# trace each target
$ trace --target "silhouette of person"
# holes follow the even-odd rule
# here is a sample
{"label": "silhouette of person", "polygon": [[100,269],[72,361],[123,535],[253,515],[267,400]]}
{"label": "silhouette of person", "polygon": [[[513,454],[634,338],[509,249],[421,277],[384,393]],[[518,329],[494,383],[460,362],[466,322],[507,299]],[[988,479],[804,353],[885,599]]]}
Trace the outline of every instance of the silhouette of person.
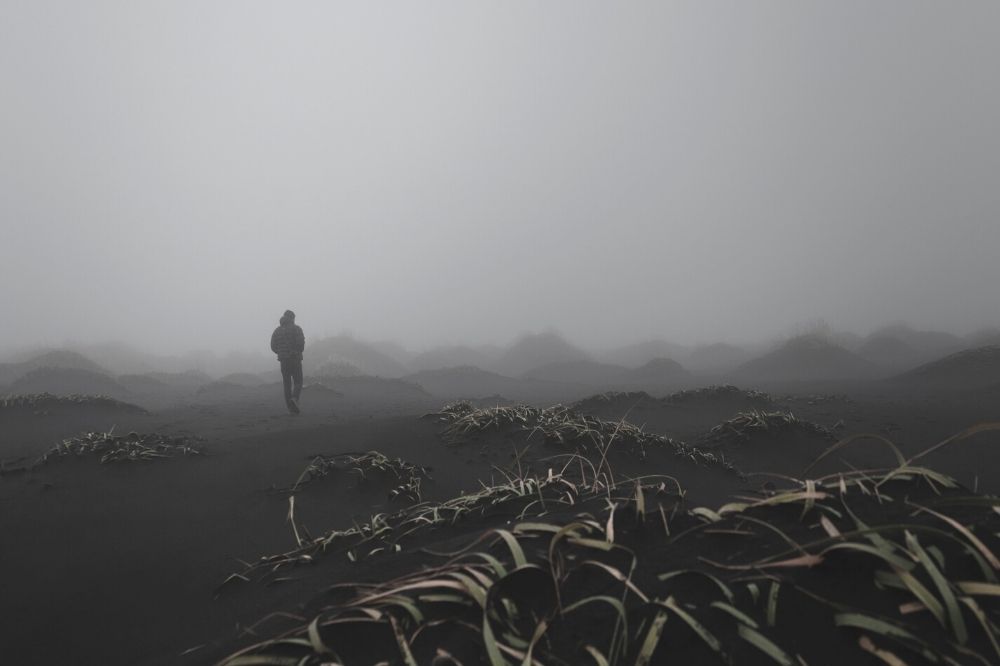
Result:
{"label": "silhouette of person", "polygon": [[274,331],[271,338],[271,350],[276,354],[280,364],[283,381],[286,404],[290,413],[296,414],[300,412],[299,401],[303,380],[302,362],[304,347],[304,335],[301,327],[295,324],[295,313],[287,309],[279,321],[279,325]]}

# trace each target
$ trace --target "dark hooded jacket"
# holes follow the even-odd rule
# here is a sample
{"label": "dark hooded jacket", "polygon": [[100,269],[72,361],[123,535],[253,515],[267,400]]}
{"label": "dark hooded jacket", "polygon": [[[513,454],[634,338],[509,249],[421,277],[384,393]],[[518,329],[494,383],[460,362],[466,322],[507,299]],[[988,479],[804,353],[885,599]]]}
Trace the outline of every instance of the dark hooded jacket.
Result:
{"label": "dark hooded jacket", "polygon": [[280,325],[274,330],[271,340],[271,349],[277,356],[279,361],[292,360],[302,360],[304,348],[304,335],[301,327],[295,324],[293,319],[283,316],[280,320]]}

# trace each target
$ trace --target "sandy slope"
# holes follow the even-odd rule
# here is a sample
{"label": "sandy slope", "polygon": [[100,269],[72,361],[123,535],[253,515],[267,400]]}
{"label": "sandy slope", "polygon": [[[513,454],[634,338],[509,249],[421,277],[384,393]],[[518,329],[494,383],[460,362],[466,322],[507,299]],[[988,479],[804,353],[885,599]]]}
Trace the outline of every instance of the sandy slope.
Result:
{"label": "sandy slope", "polygon": [[[509,462],[513,441],[484,439],[465,446],[446,447],[439,438],[440,425],[420,417],[427,409],[411,401],[379,401],[375,392],[353,401],[335,397],[317,398],[297,420],[281,412],[280,401],[186,406],[146,415],[96,412],[0,413],[0,459],[38,455],[59,439],[89,429],[119,428],[201,436],[210,455],[136,464],[100,465],[94,460],[62,460],[30,473],[0,477],[0,571],[4,571],[0,608],[5,619],[4,663],[174,664],[184,650],[208,644],[184,658],[187,663],[210,663],[239,637],[237,627],[250,625],[275,610],[294,610],[326,586],[346,577],[386,575],[395,566],[388,560],[358,567],[338,557],[295,572],[303,579],[270,587],[256,583],[238,584],[213,601],[214,589],[245,560],[288,550],[294,543],[287,515],[288,497],[267,490],[292,484],[313,454],[375,450],[432,468],[433,481],[423,486],[428,499],[445,499],[472,488]],[[859,390],[853,399],[777,396],[774,404],[829,428],[843,419],[842,433],[874,431],[897,439],[906,451],[915,451],[978,421],[1000,416],[992,399],[960,394],[915,398]],[[298,520],[316,534],[392,508],[383,492],[317,484],[299,498]],[[933,457],[932,463],[983,491],[1000,492],[1000,438],[989,433]],[[627,412],[652,430],[689,438],[708,430],[746,405],[668,405],[652,402]],[[664,458],[634,464],[623,456],[615,462],[625,472],[669,470],[689,489],[691,505],[712,505],[758,481],[744,482]],[[781,455],[777,444],[764,439],[752,442],[775,472],[799,473],[801,460]],[[605,417],[624,416],[611,407]]]}

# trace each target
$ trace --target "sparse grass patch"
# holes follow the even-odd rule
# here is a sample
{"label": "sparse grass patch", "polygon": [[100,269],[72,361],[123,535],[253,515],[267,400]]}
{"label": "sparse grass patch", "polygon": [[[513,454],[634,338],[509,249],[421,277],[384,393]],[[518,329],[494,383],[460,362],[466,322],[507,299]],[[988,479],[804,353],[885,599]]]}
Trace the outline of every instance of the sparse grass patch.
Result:
{"label": "sparse grass patch", "polygon": [[793,431],[807,433],[831,440],[836,439],[831,431],[825,427],[810,421],[798,419],[794,414],[788,412],[752,410],[741,412],[732,418],[714,427],[707,433],[698,439],[698,444],[713,448],[725,445],[737,445],[749,441],[755,434],[767,432],[772,433]]}
{"label": "sparse grass patch", "polygon": [[111,408],[125,412],[139,414],[148,414],[147,410],[136,405],[105,396],[99,396],[75,394],[66,396],[58,396],[48,393],[40,393],[38,394],[18,394],[10,395],[0,398],[0,411],[7,410],[26,410],[38,414],[45,414],[51,409],[61,406],[81,406],[91,408]]}
{"label": "sparse grass patch", "polygon": [[342,471],[355,476],[359,483],[364,483],[377,478],[390,484],[389,499],[417,502],[422,499],[421,485],[423,480],[430,478],[430,469],[396,458],[392,459],[377,451],[370,451],[362,454],[344,454],[336,456],[317,455],[313,458],[293,485],[281,491],[293,494],[307,484],[338,471]]}
{"label": "sparse grass patch", "polygon": [[752,403],[756,403],[763,408],[772,404],[774,399],[768,394],[759,390],[747,389],[742,389],[733,385],[716,385],[707,387],[679,391],[666,396],[662,400],[665,404],[678,405],[687,404],[695,402],[708,402],[739,399]]}
{"label": "sparse grass patch", "polygon": [[468,441],[473,435],[511,429],[524,433],[529,440],[538,435],[545,443],[585,455],[600,454],[602,461],[610,450],[614,450],[645,458],[648,450],[662,447],[677,456],[703,465],[719,467],[735,472],[730,463],[719,456],[665,436],[647,432],[635,425],[624,420],[612,422],[591,415],[581,414],[570,408],[560,405],[544,408],[521,405],[477,408],[466,402],[448,405],[437,415],[440,422],[446,425],[441,435],[448,444],[457,445]]}
{"label": "sparse grass patch", "polygon": [[[865,663],[967,665],[1000,663],[1000,557],[1000,498],[973,494],[942,474],[912,464],[912,460],[891,469],[848,471],[812,479],[786,480],[784,488],[741,497],[721,507],[683,510],[679,502],[663,505],[666,486],[636,480],[604,485],[551,473],[546,478],[509,478],[476,494],[439,504],[417,506],[358,529],[370,545],[392,533],[416,536],[431,526],[484,516],[490,506],[510,521],[471,533],[464,547],[431,565],[416,559],[409,574],[388,582],[339,584],[321,609],[277,638],[255,643],[223,661],[226,666],[261,664],[447,664],[644,665],[660,663],[783,664]],[[334,541],[315,540],[302,546],[315,549]]]}
{"label": "sparse grass patch", "polygon": [[186,437],[172,437],[155,433],[140,434],[134,431],[120,437],[110,432],[101,433],[89,432],[77,437],[63,440],[37,459],[31,467],[35,468],[68,457],[97,457],[102,464],[117,462],[140,462],[184,456],[193,456],[205,454],[205,448],[196,444],[194,440]]}

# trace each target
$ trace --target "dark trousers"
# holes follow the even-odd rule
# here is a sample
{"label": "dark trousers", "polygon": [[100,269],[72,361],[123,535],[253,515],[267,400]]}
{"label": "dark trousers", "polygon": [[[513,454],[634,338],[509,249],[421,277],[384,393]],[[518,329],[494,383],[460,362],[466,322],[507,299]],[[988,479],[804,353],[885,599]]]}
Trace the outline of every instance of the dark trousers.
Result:
{"label": "dark trousers", "polygon": [[286,404],[290,406],[293,398],[297,401],[301,392],[303,381],[302,361],[297,359],[280,360],[281,372],[283,381]]}

